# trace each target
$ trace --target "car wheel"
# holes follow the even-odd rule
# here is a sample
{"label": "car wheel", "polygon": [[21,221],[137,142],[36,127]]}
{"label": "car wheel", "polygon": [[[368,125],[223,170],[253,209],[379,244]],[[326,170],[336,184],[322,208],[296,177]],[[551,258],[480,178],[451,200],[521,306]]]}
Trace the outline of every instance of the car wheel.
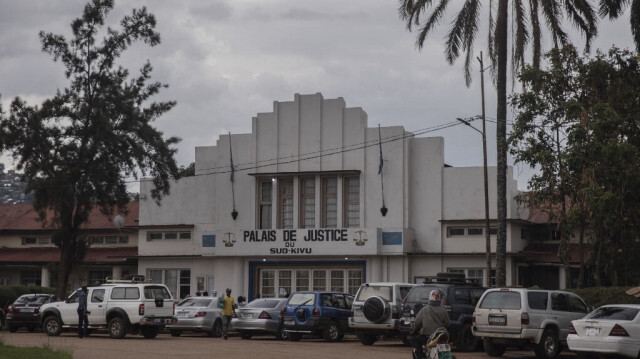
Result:
{"label": "car wheel", "polygon": [[337,322],[332,321],[328,323],[323,332],[323,337],[325,341],[332,342],[339,341],[341,337],[340,327],[339,326]]}
{"label": "car wheel", "polygon": [[281,340],[287,340],[288,338],[288,332],[285,331],[281,328],[280,327],[276,333],[276,339]]}
{"label": "car wheel", "polygon": [[17,332],[17,331],[19,327],[16,325],[9,324],[9,328],[8,326],[9,332],[13,333]]}
{"label": "car wheel", "polygon": [[170,330],[170,332],[171,336],[175,337],[179,337],[181,335],[181,331],[179,330]]}
{"label": "car wheel", "polygon": [[108,331],[111,338],[118,339],[123,339],[126,334],[125,322],[124,321],[121,317],[114,317],[109,321],[108,326]]}
{"label": "car wheel", "polygon": [[362,312],[366,319],[373,323],[379,323],[385,320],[389,316],[390,308],[388,302],[384,299],[378,296],[372,296],[367,299],[364,303],[362,307]]}
{"label": "car wheel", "polygon": [[251,334],[247,333],[240,333],[240,337],[243,339],[249,339],[253,336]]}
{"label": "car wheel", "polygon": [[506,351],[506,347],[505,345],[495,344],[489,339],[484,339],[484,349],[486,354],[492,357],[501,357],[504,353]]}
{"label": "car wheel", "polygon": [[212,336],[217,338],[222,337],[222,324],[221,320],[217,319],[214,323],[212,328],[211,335]]}
{"label": "car wheel", "polygon": [[48,316],[43,323],[43,325],[44,329],[48,336],[56,336],[60,335],[62,328],[61,324],[58,319],[54,316]]}
{"label": "car wheel", "polygon": [[474,336],[472,332],[470,323],[465,323],[462,327],[457,342],[455,343],[456,349],[462,352],[470,352],[475,350],[478,346],[479,342],[479,338]]}
{"label": "car wheel", "polygon": [[362,344],[368,346],[372,345],[378,340],[378,336],[377,335],[360,332],[356,334]]}
{"label": "car wheel", "polygon": [[141,330],[143,335],[145,339],[152,339],[156,337],[159,331],[157,327],[153,326],[144,326]]}
{"label": "car wheel", "polygon": [[302,337],[302,334],[300,333],[288,333],[288,339],[295,342],[300,341]]}
{"label": "car wheel", "polygon": [[559,341],[555,331],[551,329],[545,329],[542,336],[541,340],[535,348],[536,358],[542,358],[555,359],[558,355],[560,350],[559,345]]}

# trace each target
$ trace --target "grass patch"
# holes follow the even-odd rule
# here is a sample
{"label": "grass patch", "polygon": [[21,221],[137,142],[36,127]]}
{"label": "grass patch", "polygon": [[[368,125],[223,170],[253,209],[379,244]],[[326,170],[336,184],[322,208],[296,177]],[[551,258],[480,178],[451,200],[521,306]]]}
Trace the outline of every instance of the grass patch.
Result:
{"label": "grass patch", "polygon": [[23,347],[7,346],[0,340],[0,358],[5,359],[72,359],[72,355],[70,351],[64,350],[57,350],[47,346],[39,347]]}

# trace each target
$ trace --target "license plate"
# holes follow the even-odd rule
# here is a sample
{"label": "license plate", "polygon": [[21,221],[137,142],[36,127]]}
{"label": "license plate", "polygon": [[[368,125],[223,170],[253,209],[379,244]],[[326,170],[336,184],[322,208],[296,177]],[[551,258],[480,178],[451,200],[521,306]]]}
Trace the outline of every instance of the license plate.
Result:
{"label": "license plate", "polygon": [[188,312],[178,312],[176,316],[179,317],[187,317]]}
{"label": "license plate", "polygon": [[154,319],[154,324],[159,324],[169,322],[165,319]]}
{"label": "license plate", "polygon": [[287,325],[292,326],[296,323],[292,320],[286,320],[285,322],[284,320],[284,325]]}
{"label": "license plate", "polygon": [[590,327],[586,327],[585,330],[585,335],[588,336],[599,336],[600,332],[600,328]]}
{"label": "license plate", "polygon": [[253,314],[251,313],[241,313],[240,316],[240,318],[245,319],[251,319],[253,318]]}
{"label": "license plate", "polygon": [[489,316],[488,320],[490,325],[500,325],[505,326],[507,322],[507,320],[505,316]]}
{"label": "license plate", "polygon": [[19,311],[22,312],[34,312],[34,309],[32,308],[20,308]]}

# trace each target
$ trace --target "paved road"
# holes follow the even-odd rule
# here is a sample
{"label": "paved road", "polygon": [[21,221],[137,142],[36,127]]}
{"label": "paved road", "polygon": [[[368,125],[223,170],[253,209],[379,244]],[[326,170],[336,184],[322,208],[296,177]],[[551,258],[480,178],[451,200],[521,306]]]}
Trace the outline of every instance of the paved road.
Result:
{"label": "paved road", "polygon": [[[30,333],[26,332],[10,333],[3,330],[0,334],[0,341],[7,345],[20,346],[46,346],[68,350],[73,353],[74,359],[160,359],[165,358],[178,359],[201,358],[234,358],[249,359],[253,358],[268,359],[294,358],[313,359],[325,359],[330,358],[343,359],[376,359],[411,358],[410,349],[395,341],[380,341],[372,346],[364,346],[354,339],[347,339],[337,343],[327,343],[321,340],[305,339],[299,342],[278,341],[271,337],[255,337],[249,340],[244,340],[237,337],[231,337],[226,341],[221,338],[210,338],[199,335],[184,335],[176,338],[163,333],[153,340],[144,339],[140,336],[130,335],[120,340],[114,340],[103,334],[94,335],[88,338],[80,339],[71,333],[64,333],[58,337],[49,337],[43,333]],[[454,353],[457,359],[489,359],[482,351],[475,353]],[[534,358],[533,352],[507,352],[505,358],[522,359]],[[562,358],[576,358],[569,354]]]}

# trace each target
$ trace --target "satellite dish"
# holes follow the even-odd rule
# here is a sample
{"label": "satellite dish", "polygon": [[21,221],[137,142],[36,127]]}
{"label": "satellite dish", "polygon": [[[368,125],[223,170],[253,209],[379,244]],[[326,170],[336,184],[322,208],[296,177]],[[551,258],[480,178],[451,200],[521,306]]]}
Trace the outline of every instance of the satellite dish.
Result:
{"label": "satellite dish", "polygon": [[119,229],[123,228],[124,227],[125,219],[120,215],[116,215],[113,220],[114,226]]}

